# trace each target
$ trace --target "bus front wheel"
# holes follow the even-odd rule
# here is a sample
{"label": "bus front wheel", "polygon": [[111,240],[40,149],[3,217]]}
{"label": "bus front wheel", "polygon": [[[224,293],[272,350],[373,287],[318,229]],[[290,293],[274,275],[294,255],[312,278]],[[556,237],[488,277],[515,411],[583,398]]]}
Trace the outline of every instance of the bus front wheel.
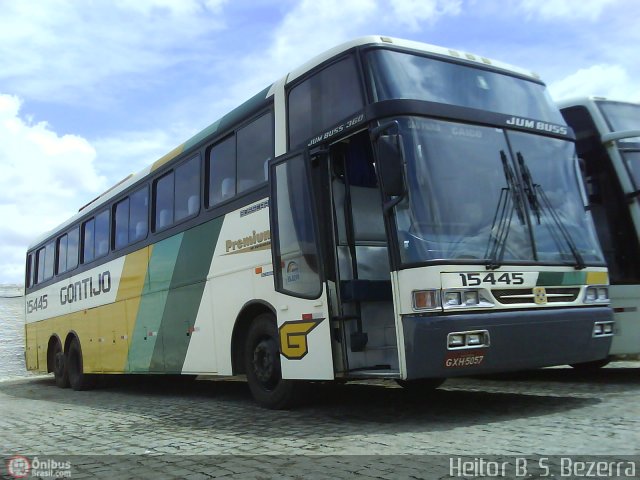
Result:
{"label": "bus front wheel", "polygon": [[70,343],[67,354],[66,359],[69,383],[72,389],[78,391],[92,389],[95,385],[95,375],[84,374],[83,363],[83,359],[79,341],[75,337]]}
{"label": "bus front wheel", "polygon": [[249,387],[252,394],[257,403],[263,407],[271,409],[285,409],[291,406],[295,399],[296,382],[282,379],[278,335],[275,317],[271,314],[261,314],[254,319],[247,334],[244,352],[245,369]]}

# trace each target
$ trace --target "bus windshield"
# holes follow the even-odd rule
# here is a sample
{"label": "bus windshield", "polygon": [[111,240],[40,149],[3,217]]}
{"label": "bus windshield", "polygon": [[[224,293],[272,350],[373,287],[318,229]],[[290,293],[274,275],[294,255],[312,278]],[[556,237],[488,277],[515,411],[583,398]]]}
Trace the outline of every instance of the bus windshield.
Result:
{"label": "bus windshield", "polygon": [[[612,132],[636,130],[640,130],[640,104],[634,104],[621,102],[601,101],[597,103],[607,122]],[[636,137],[634,141],[639,142],[640,138]]]}
{"label": "bus windshield", "polygon": [[[489,264],[498,255],[505,262],[530,262],[572,264],[580,263],[575,253],[589,264],[603,264],[603,259],[595,234],[590,214],[584,207],[573,143],[548,137],[487,127],[415,117],[398,118],[399,132],[403,138],[407,167],[407,194],[396,210],[396,222],[400,257],[405,264],[447,259]],[[526,169],[530,177],[528,188],[523,173]],[[562,232],[563,227],[570,238]]]}
{"label": "bus windshield", "polygon": [[[640,131],[640,104],[606,101],[599,101],[597,103],[609,127],[612,132],[635,131]],[[640,136],[629,136],[629,137],[618,140],[617,145],[624,160],[628,170],[636,187],[640,186]]]}
{"label": "bus windshield", "polygon": [[370,52],[367,57],[373,93],[375,101],[395,99],[416,99],[479,109],[498,113],[521,116],[554,123],[565,124],[564,120],[542,84],[512,76],[460,64],[437,60],[433,58],[393,51],[377,49]]}

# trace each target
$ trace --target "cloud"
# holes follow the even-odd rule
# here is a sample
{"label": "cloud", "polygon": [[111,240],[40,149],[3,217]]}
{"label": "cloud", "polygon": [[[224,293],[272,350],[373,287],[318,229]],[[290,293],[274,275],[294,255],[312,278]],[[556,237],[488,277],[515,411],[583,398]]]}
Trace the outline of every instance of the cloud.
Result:
{"label": "cloud", "polygon": [[530,0],[520,0],[518,7],[529,18],[539,18],[543,20],[553,20],[572,21],[577,22],[585,20],[593,21],[597,20],[605,9],[615,3],[619,3],[619,0],[566,0],[551,2],[552,1]]}
{"label": "cloud", "polygon": [[105,188],[105,179],[97,174],[93,163],[97,152],[86,139],[73,135],[57,135],[46,122],[33,123],[20,116],[21,100],[16,96],[0,94],[0,162],[2,173],[0,177],[0,215],[3,225],[0,235],[0,270],[3,274],[3,281],[21,281],[23,277],[24,256],[28,245],[33,239],[67,219],[81,206]]}
{"label": "cloud", "polygon": [[157,160],[195,134],[194,130],[179,124],[165,126],[165,128],[146,131],[124,132],[112,137],[97,138],[91,142],[97,153],[97,159],[96,168],[100,174],[108,178],[110,183],[114,184],[131,173],[136,173]]}
{"label": "cloud", "polygon": [[591,95],[630,101],[640,101],[640,88],[636,79],[632,78],[623,66],[612,64],[598,64],[587,68],[581,69],[564,78],[549,85],[549,90],[555,101],[572,97],[587,96]]}
{"label": "cloud", "polygon": [[42,0],[37,2],[0,2],[0,77],[4,91],[10,91],[31,100],[77,103],[104,101],[120,89],[154,83],[154,77],[148,72],[167,71],[200,55],[206,57],[206,49],[194,49],[186,47],[198,44],[204,35],[214,30],[223,28],[220,12],[225,0],[156,0],[118,1],[96,0],[89,3],[58,0]]}
{"label": "cloud", "polygon": [[234,63],[228,70],[234,72],[234,81],[224,83],[232,86],[228,99],[233,99],[231,103],[248,98],[250,94],[254,93],[321,53],[341,43],[362,36],[379,34],[407,38],[407,32],[422,33],[444,17],[459,15],[462,11],[462,0],[391,0],[387,1],[373,0],[302,0],[291,7],[268,36],[266,46],[257,53],[233,59]]}

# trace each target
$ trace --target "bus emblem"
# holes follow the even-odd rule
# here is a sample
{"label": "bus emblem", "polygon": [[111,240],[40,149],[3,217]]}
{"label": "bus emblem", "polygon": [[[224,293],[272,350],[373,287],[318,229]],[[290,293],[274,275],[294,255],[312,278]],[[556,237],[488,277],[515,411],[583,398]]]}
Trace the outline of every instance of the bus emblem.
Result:
{"label": "bus emblem", "polygon": [[308,352],[308,343],[307,336],[314,328],[322,322],[323,318],[313,318],[286,322],[279,328],[280,351],[284,357],[290,360],[301,360]]}
{"label": "bus emblem", "polygon": [[547,298],[546,289],[543,287],[534,287],[533,290],[534,297],[534,301],[535,303],[540,305],[545,304],[547,304]]}

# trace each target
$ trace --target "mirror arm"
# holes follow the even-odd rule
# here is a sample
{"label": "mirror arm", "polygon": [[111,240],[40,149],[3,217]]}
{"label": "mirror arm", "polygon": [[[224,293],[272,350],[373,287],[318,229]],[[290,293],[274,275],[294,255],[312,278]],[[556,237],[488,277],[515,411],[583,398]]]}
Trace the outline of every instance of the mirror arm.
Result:
{"label": "mirror arm", "polygon": [[399,131],[399,126],[397,120],[392,121],[388,122],[376,127],[371,130],[371,137],[374,141],[378,139],[381,135],[387,131],[387,130],[394,129],[396,133]]}
{"label": "mirror arm", "polygon": [[406,192],[384,203],[383,208],[383,214],[388,215],[391,210],[403,200],[406,194]]}

